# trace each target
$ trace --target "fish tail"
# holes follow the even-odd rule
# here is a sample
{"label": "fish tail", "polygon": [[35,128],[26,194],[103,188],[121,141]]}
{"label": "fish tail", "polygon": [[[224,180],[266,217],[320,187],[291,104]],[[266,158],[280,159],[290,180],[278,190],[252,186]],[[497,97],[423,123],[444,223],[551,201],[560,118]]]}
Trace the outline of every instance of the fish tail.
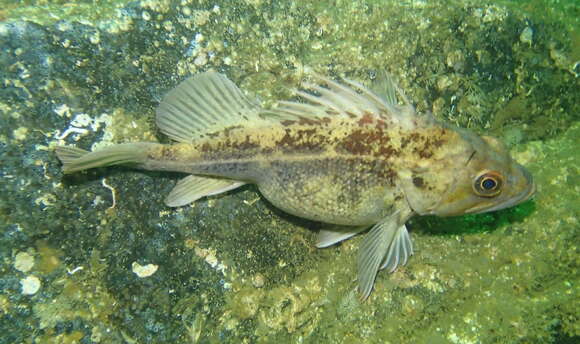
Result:
{"label": "fish tail", "polygon": [[70,146],[57,146],[55,150],[56,154],[63,164],[63,172],[67,174],[98,167],[102,167],[125,164],[133,164],[137,165],[142,164],[147,160],[148,153],[151,147],[156,144],[146,143],[128,143],[115,145],[93,152]]}

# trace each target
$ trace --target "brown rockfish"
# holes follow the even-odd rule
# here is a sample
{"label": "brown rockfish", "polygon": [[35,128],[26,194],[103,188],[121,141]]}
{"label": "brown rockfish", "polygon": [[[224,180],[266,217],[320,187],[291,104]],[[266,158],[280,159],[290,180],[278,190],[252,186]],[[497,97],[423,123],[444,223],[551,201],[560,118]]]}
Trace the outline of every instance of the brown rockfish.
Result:
{"label": "brown rockfish", "polygon": [[301,100],[280,102],[274,109],[266,110],[247,97],[224,75],[214,72],[205,72],[189,78],[168,93],[157,109],[156,122],[161,131],[177,142],[173,144],[143,143],[118,144],[93,152],[71,147],[56,147],[65,174],[97,167],[125,164],[148,170],[174,171],[190,174],[177,183],[166,199],[166,204],[171,207],[183,206],[205,196],[218,194],[248,183],[256,184],[263,196],[275,206],[293,215],[334,225],[320,232],[317,247],[327,247],[370,228],[363,240],[358,255],[358,288],[364,300],[370,295],[378,271],[383,268],[391,272],[406,262],[414,250],[405,224],[413,215],[434,215],[445,216],[492,211],[509,207],[529,199],[536,190],[531,174],[511,158],[505,146],[495,139],[439,123],[429,114],[419,116],[400,89],[386,76],[379,91],[372,91],[359,83],[345,79],[340,83],[315,74],[296,94]]}

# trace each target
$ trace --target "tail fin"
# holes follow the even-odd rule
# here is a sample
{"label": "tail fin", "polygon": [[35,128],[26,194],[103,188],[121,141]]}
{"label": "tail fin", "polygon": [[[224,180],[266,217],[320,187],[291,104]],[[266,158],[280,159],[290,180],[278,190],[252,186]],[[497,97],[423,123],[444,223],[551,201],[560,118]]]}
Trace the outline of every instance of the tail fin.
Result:
{"label": "tail fin", "polygon": [[55,150],[58,157],[63,164],[63,172],[66,174],[93,168],[125,164],[141,164],[145,162],[147,158],[147,154],[150,148],[156,144],[146,143],[129,143],[111,146],[95,152],[90,152],[79,148],[68,146],[57,146]]}

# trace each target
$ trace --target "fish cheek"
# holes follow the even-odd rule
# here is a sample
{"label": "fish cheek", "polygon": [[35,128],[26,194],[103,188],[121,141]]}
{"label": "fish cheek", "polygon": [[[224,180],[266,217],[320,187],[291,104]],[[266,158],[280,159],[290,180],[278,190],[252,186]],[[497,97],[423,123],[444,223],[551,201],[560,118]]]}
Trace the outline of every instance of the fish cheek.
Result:
{"label": "fish cheek", "polygon": [[418,209],[412,206],[415,211],[422,215],[433,214],[439,216],[452,216],[461,215],[481,202],[481,198],[474,194],[469,178],[466,179],[466,174],[462,173],[442,173],[437,174],[435,173],[428,175],[414,176],[411,180],[415,189],[422,193],[418,196],[423,198],[418,201],[414,200],[416,204],[422,204],[424,208],[421,213]]}
{"label": "fish cheek", "polygon": [[441,196],[445,190],[451,187],[451,183],[438,180],[435,175],[426,173],[413,173],[410,175],[402,178],[402,184],[407,201],[412,209],[417,213],[421,215],[430,214],[435,206],[440,202]]}

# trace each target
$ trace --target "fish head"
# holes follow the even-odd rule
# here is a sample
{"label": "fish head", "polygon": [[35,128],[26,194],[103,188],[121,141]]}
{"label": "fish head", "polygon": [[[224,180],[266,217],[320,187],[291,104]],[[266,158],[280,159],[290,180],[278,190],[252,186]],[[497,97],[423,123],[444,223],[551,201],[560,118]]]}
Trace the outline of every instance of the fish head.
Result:
{"label": "fish head", "polygon": [[453,172],[448,174],[451,180],[438,202],[431,208],[429,213],[440,216],[450,216],[489,212],[507,208],[523,202],[531,198],[535,192],[536,186],[530,173],[521,165],[512,158],[506,146],[497,139],[487,136],[478,137],[474,134],[464,134],[470,143],[470,149],[466,151],[467,159],[459,159],[448,166],[453,167]]}

